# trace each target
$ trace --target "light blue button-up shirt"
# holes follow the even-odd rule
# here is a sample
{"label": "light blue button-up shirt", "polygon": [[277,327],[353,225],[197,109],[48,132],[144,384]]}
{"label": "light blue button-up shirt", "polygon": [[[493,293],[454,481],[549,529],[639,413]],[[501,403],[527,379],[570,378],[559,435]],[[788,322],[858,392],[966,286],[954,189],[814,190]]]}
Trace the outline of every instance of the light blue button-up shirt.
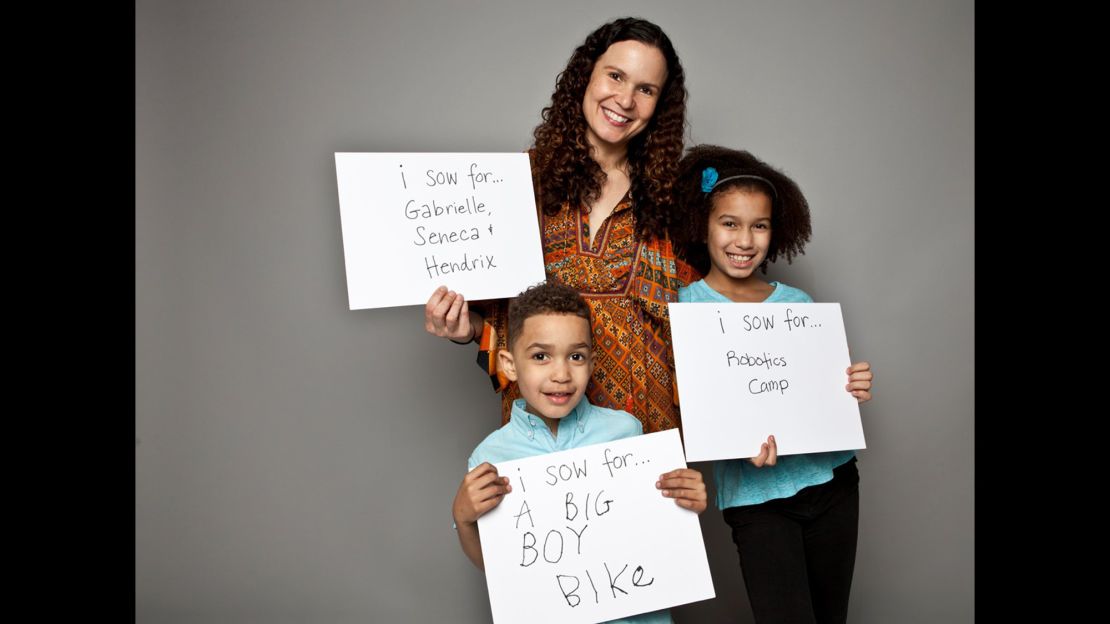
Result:
{"label": "light blue button-up shirt", "polygon": [[[484,462],[497,463],[612,441],[640,435],[643,429],[640,421],[627,412],[594,406],[584,396],[573,411],[558,422],[558,435],[554,436],[541,418],[526,412],[524,398],[514,401],[509,422],[486,437],[475,449],[468,461],[468,471]],[[668,608],[612,621],[608,624],[674,624]]]}

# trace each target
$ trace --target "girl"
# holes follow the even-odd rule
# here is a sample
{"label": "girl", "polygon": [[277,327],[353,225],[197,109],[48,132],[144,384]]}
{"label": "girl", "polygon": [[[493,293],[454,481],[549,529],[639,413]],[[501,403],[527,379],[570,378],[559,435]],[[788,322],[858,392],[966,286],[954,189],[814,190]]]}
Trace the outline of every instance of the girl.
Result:
{"label": "girl", "polygon": [[[858,517],[858,475],[854,450],[778,457],[773,434],[755,458],[714,462],[718,502],[738,550],[743,577],[756,622],[845,622],[856,548]],[[707,145],[693,147],[679,164],[679,205],[687,215],[685,255],[696,269],[708,272],[705,278],[679,290],[680,302],[813,302],[807,293],[776,281],[767,282],[755,273],[782,256],[789,262],[803,251],[811,233],[809,207],[797,184],[748,152]],[[861,403],[871,398],[872,373],[866,361],[849,366],[847,390]]]}
{"label": "girl", "polygon": [[[549,106],[545,108],[530,151],[547,278],[578,289],[591,308],[596,365],[585,394],[593,405],[627,411],[642,421],[644,434],[680,426],[673,388],[673,364],[667,303],[677,300],[677,289],[700,277],[684,262],[677,259],[671,240],[679,221],[671,209],[677,164],[682,152],[686,93],[683,68],[669,38],[657,25],[642,19],[622,18],[599,27],[575,50],[559,77]],[[434,292],[425,307],[426,331],[462,344],[480,341],[479,361],[502,396],[502,423],[507,422],[513,401],[521,395],[498,368],[497,351],[505,348],[507,299],[470,306],[463,296],[442,286]]]}

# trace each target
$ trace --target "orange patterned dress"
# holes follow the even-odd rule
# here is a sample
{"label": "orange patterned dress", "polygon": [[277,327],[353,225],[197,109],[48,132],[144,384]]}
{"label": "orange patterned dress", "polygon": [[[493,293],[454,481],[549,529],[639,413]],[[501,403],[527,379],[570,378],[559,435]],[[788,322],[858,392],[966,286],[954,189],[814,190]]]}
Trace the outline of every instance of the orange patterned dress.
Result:
{"label": "orange patterned dress", "polygon": [[[588,210],[566,204],[554,217],[539,212],[546,276],[578,289],[591,308],[596,365],[585,395],[594,405],[627,411],[641,420],[645,434],[681,426],[673,378],[674,367],[667,302],[678,302],[677,290],[702,277],[685,262],[677,259],[670,240],[638,241],[634,229],[634,216],[630,196],[626,195],[602,224],[591,248]],[[496,390],[502,392],[502,423],[508,422],[512,401],[521,396],[514,382],[509,382],[497,368],[496,351],[505,347],[508,299],[484,305],[485,322],[480,347],[479,364],[487,371]]]}

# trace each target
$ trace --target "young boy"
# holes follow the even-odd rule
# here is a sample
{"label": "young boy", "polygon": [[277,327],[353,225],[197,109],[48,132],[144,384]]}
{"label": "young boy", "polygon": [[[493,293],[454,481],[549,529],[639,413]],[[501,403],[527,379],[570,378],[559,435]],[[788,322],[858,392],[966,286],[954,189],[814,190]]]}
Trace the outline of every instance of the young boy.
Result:
{"label": "young boy", "polygon": [[[508,317],[508,350],[498,352],[499,364],[509,379],[517,382],[523,398],[514,401],[510,422],[489,435],[476,447],[468,462],[469,471],[462,481],[453,504],[453,515],[462,550],[479,569],[484,569],[477,519],[497,505],[511,489],[508,477],[500,477],[493,463],[507,461],[631,437],[643,433],[640,421],[626,412],[594,406],[584,396],[594,364],[589,307],[576,290],[554,281],[529,288],[510,303]],[[701,513],[707,506],[706,490],[700,471],[683,467],[661,475],[655,486],[682,507]],[[620,621],[642,624],[671,621],[669,609],[635,616]]]}

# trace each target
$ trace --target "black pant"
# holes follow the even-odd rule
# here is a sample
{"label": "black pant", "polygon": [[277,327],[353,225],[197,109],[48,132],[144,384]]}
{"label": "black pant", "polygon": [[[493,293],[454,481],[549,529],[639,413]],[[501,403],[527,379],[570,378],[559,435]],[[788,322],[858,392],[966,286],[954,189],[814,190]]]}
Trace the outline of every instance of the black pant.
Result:
{"label": "black pant", "polygon": [[737,547],[746,590],[758,624],[821,624],[846,622],[848,603],[857,543],[859,497],[856,458],[834,469],[834,478],[828,482],[804,488],[791,497],[771,500],[757,505],[728,508],[723,511],[724,520],[731,526],[733,540]]}

